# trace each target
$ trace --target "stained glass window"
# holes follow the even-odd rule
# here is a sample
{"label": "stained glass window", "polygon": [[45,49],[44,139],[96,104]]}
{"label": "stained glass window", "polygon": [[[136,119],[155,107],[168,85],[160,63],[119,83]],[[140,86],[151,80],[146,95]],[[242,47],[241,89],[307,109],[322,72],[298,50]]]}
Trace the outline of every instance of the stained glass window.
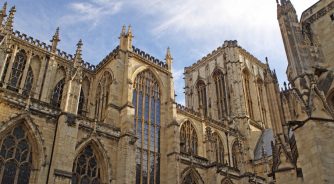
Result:
{"label": "stained glass window", "polygon": [[65,82],[65,80],[63,79],[59,81],[55,87],[53,91],[51,100],[51,104],[58,108],[60,107],[62,99],[62,95]]}
{"label": "stained glass window", "polygon": [[18,90],[22,76],[26,61],[26,55],[24,51],[21,51],[17,53],[13,64],[12,66],[12,70],[9,81],[8,88],[12,90]]}
{"label": "stained glass window", "polygon": [[149,71],[145,71],[138,74],[134,84],[133,97],[133,102],[135,109],[135,114],[134,125],[138,139],[136,143],[137,144],[136,157],[136,184],[144,184],[148,183],[153,184],[160,184],[160,115],[160,92],[159,85],[156,79],[153,74]]}
{"label": "stained glass window", "polygon": [[183,123],[181,127],[180,134],[180,151],[184,153],[188,153],[190,154],[197,155],[198,143],[197,135],[195,129],[192,124],[188,121],[184,123]]}
{"label": "stained glass window", "polygon": [[199,103],[199,107],[202,108],[204,115],[205,116],[207,116],[207,102],[206,87],[204,82],[203,81],[199,81],[197,84],[198,99]]}
{"label": "stained glass window", "polygon": [[215,133],[213,134],[214,146],[215,160],[216,162],[224,164],[224,150],[223,143],[221,139],[217,133]]}
{"label": "stained glass window", "polygon": [[106,72],[105,72],[102,77],[98,85],[96,96],[95,113],[95,115],[98,121],[102,121],[105,117],[105,111],[107,107],[109,99],[110,87],[112,80],[110,73]]}
{"label": "stained glass window", "polygon": [[27,137],[27,134],[24,128],[21,125],[16,127],[8,134],[1,140],[0,161],[0,179],[1,183],[6,184],[28,184],[29,182],[30,175],[32,163],[32,149]]}
{"label": "stained glass window", "polygon": [[27,96],[30,95],[30,92],[32,88],[34,77],[33,72],[31,67],[30,65],[28,70],[26,79],[23,90],[23,94]]}
{"label": "stained glass window", "polygon": [[101,183],[100,174],[100,168],[95,154],[93,148],[89,145],[78,155],[73,165],[73,171],[72,184],[99,184]]}
{"label": "stained glass window", "polygon": [[221,119],[227,116],[227,99],[225,87],[225,82],[223,73],[220,70],[215,71],[215,72],[213,76],[215,84],[216,92],[217,103],[218,113],[218,118]]}

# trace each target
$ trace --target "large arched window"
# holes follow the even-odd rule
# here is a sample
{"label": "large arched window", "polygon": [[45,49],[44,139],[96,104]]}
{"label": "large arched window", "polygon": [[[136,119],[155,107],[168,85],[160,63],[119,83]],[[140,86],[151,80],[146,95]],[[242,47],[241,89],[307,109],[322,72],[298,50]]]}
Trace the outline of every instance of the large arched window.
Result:
{"label": "large arched window", "polygon": [[51,102],[52,105],[58,108],[60,107],[62,99],[63,90],[65,82],[65,79],[63,79],[59,81],[56,85],[52,93]]}
{"label": "large arched window", "polygon": [[136,184],[141,184],[145,183],[156,184],[160,183],[160,114],[160,107],[161,103],[160,98],[160,90],[158,82],[152,73],[148,69],[138,74],[136,78],[134,83],[133,98],[133,102],[135,109],[134,128],[138,137],[136,153]]}
{"label": "large arched window", "polygon": [[100,184],[101,182],[100,171],[100,167],[95,153],[93,149],[89,144],[77,157],[73,165],[73,171],[72,184]]}
{"label": "large arched window", "polygon": [[254,118],[253,110],[252,99],[252,98],[250,90],[250,83],[249,76],[248,72],[244,72],[244,85],[246,96],[247,109],[249,117],[252,119]]}
{"label": "large arched window", "polygon": [[216,70],[213,75],[214,83],[215,81],[216,94],[217,102],[218,114],[218,118],[221,119],[227,116],[227,98],[225,84],[224,76],[222,72],[218,70]]}
{"label": "large arched window", "polygon": [[181,126],[180,135],[180,151],[184,153],[188,153],[190,154],[197,155],[198,145],[198,141],[197,134],[193,125],[188,121],[182,124],[184,125]]}
{"label": "large arched window", "polygon": [[233,166],[234,168],[238,168],[238,162],[240,162],[240,143],[239,145],[238,141],[235,141],[232,146],[232,160]]}
{"label": "large arched window", "polygon": [[207,102],[206,87],[205,83],[201,80],[200,81],[199,80],[197,84],[196,88],[197,86],[198,97],[199,107],[203,110],[204,116],[207,116]]}
{"label": "large arched window", "polygon": [[0,161],[0,179],[1,183],[6,184],[28,184],[29,182],[30,175],[32,164],[32,148],[29,142],[27,133],[23,126],[21,125],[16,127],[1,140]]}
{"label": "large arched window", "polygon": [[26,79],[23,90],[23,95],[27,95],[26,96],[30,95],[30,92],[32,88],[33,84],[34,77],[32,68],[31,67],[30,65],[28,70]]}
{"label": "large arched window", "polygon": [[96,117],[98,121],[102,121],[105,117],[105,111],[109,102],[110,86],[112,82],[112,78],[109,72],[105,72],[99,82],[96,95],[96,108],[95,106]]}
{"label": "large arched window", "polygon": [[9,89],[17,91],[19,87],[25,65],[27,58],[27,57],[24,51],[19,51],[16,55],[14,62],[12,66],[12,70],[9,81],[8,87]]}
{"label": "large arched window", "polygon": [[220,137],[217,133],[215,133],[213,134],[214,146],[215,160],[217,163],[221,163],[224,164],[224,150],[223,143]]}

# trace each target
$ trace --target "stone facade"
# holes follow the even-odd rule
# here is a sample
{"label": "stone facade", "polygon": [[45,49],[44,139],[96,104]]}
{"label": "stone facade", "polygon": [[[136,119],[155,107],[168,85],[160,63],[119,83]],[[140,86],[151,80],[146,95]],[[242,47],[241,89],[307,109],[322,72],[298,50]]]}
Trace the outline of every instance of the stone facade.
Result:
{"label": "stone facade", "polygon": [[[57,49],[61,31],[57,29],[49,45],[17,31],[13,31],[15,7],[11,8],[7,16],[7,3],[0,13],[0,93],[0,179],[2,183],[58,183],[62,184],[81,183],[142,184],[146,183],[207,184],[256,183],[305,183],[333,181],[330,171],[331,166],[333,113],[330,106],[333,102],[332,86],[327,88],[331,70],[323,71],[332,54],[326,45],[333,44],[324,37],[326,48],[320,49],[319,44],[309,44],[309,50],[290,46],[286,41],[290,39],[289,33],[285,33],[286,28],[282,26],[283,38],[287,48],[297,48],[290,53],[288,73],[292,89],[279,90],[276,73],[270,69],[268,62],[263,63],[238,45],[237,41],[227,41],[220,47],[191,66],[185,68],[185,106],[176,103],[175,100],[172,62],[173,58],[168,47],[164,63],[132,45],[133,34],[131,28],[122,27],[119,45],[96,66],[83,61],[81,56],[83,41],[79,40],[75,54],[71,55]],[[292,5],[285,1],[277,7],[287,10],[293,10]],[[308,68],[315,59],[322,59],[318,67]],[[280,25],[287,25],[285,14],[279,15]],[[317,29],[317,34],[328,34],[321,29]],[[312,56],[307,66],[302,62]],[[305,20],[313,16],[305,13]],[[295,132],[290,133],[287,123]],[[311,72],[319,76],[311,78]],[[316,168],[321,174],[314,172]],[[326,87],[327,93],[322,92]]]}

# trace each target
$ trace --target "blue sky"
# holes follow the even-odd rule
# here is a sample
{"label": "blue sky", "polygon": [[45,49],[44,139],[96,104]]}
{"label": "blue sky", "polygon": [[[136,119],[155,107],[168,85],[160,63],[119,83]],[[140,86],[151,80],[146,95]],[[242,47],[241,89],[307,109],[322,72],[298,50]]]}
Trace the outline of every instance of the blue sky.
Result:
{"label": "blue sky", "polygon": [[[223,44],[224,40],[237,40],[240,45],[262,61],[267,56],[272,69],[276,69],[280,82],[286,80],[285,73],[287,61],[276,17],[276,0],[167,0],[12,0],[7,2],[10,7],[15,5],[17,10],[14,22],[14,29],[47,43],[48,43],[55,31],[56,27],[60,27],[61,40],[59,48],[73,55],[78,40],[83,39],[84,46],[83,51],[83,59],[93,64],[98,63],[119,43],[118,39],[122,25],[132,25],[134,36],[134,45],[161,60],[165,59],[166,47],[170,46],[174,61],[174,76],[178,103],[184,103],[183,88],[184,84],[183,77],[183,68],[190,65]],[[317,0],[291,0],[299,15],[310,6],[317,2]]]}

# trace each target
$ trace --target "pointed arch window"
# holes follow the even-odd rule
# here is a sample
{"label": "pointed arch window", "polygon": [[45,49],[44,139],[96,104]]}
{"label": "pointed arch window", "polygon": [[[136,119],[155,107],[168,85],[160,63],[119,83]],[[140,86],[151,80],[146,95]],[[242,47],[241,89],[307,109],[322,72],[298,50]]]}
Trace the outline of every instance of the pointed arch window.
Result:
{"label": "pointed arch window", "polygon": [[193,125],[188,121],[182,124],[184,125],[181,126],[180,135],[180,151],[184,153],[192,154],[193,155],[197,155],[198,147],[198,141],[197,134]]}
{"label": "pointed arch window", "polygon": [[32,165],[32,148],[29,142],[27,133],[23,126],[20,125],[16,127],[1,140],[0,161],[0,179],[1,183],[12,184],[28,184],[30,176]]}
{"label": "pointed arch window", "polygon": [[215,161],[218,163],[224,164],[224,150],[223,143],[221,139],[217,133],[214,133],[213,136],[214,145]]}
{"label": "pointed arch window", "polygon": [[101,183],[100,172],[100,167],[95,153],[92,147],[93,146],[88,145],[77,157],[73,165],[73,171],[72,184],[99,184]]}
{"label": "pointed arch window", "polygon": [[227,116],[227,97],[225,85],[225,81],[223,73],[220,71],[218,70],[214,72],[213,78],[215,83],[216,93],[217,102],[218,114],[218,118],[221,119]]}
{"label": "pointed arch window", "polygon": [[32,68],[31,67],[30,65],[28,70],[26,79],[23,90],[23,95],[28,96],[29,96],[32,88],[33,84],[34,77]]}
{"label": "pointed arch window", "polygon": [[112,78],[109,72],[105,72],[102,77],[98,85],[97,93],[96,94],[96,106],[95,110],[96,114],[96,117],[98,121],[102,121],[105,117],[105,111],[109,102],[109,100],[110,86],[112,82]]}
{"label": "pointed arch window", "polygon": [[138,74],[136,78],[134,83],[133,98],[133,102],[135,109],[134,129],[136,130],[136,134],[139,138],[136,143],[137,148],[136,151],[136,184],[143,184],[145,183],[156,184],[160,183],[160,124],[160,108],[161,104],[160,97],[160,90],[159,85],[157,80],[151,71],[147,70]]}
{"label": "pointed arch window", "polygon": [[199,82],[198,80],[197,87],[198,96],[199,106],[203,111],[205,118],[207,115],[207,100],[206,87],[205,83],[201,80]]}
{"label": "pointed arch window", "polygon": [[25,65],[27,58],[27,57],[24,51],[19,51],[16,55],[14,62],[12,66],[12,70],[9,81],[8,88],[9,89],[16,91],[18,90],[22,76]]}
{"label": "pointed arch window", "polygon": [[63,79],[59,81],[56,85],[52,93],[51,104],[56,107],[59,108],[60,108],[61,103],[62,99],[63,90],[65,83],[65,79]]}

